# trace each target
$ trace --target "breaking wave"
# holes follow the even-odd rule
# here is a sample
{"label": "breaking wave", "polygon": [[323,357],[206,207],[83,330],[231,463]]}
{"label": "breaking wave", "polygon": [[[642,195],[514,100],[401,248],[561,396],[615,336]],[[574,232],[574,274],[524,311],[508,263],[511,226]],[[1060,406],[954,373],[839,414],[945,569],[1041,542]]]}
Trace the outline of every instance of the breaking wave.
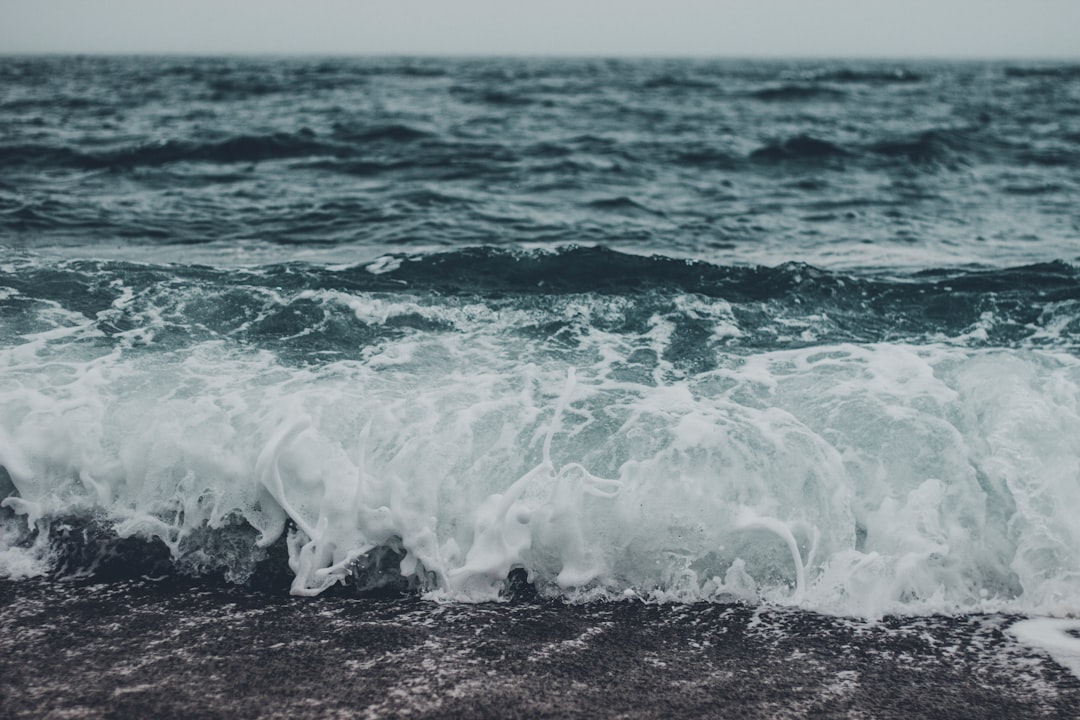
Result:
{"label": "breaking wave", "polygon": [[[297,266],[224,273],[218,291],[207,268],[192,287],[151,267],[89,263],[50,268],[53,298],[32,297],[45,283],[8,280],[4,302],[23,308],[10,318],[0,362],[0,478],[6,493],[7,573],[91,569],[104,562],[91,549],[138,538],[161,549],[146,556],[185,572],[218,573],[242,582],[289,567],[293,593],[311,596],[341,583],[478,602],[504,597],[516,578],[548,598],[646,597],[655,599],[768,601],[856,615],[991,608],[1046,612],[1077,612],[1080,539],[1071,515],[1079,492],[1080,364],[1069,350],[1077,327],[1075,268],[1062,264],[896,281],[847,278],[807,267],[731,268],[570,248],[561,254],[469,250],[337,270]],[[868,341],[825,340],[831,301],[846,294],[860,299]],[[951,298],[970,325],[944,319],[904,339],[893,332]],[[589,257],[625,265],[616,285],[578,285],[571,270],[596,274]],[[1022,288],[1059,312],[1053,323],[1015,294]],[[990,306],[1037,324],[1029,327],[994,317]],[[888,329],[872,318],[892,301]]]}

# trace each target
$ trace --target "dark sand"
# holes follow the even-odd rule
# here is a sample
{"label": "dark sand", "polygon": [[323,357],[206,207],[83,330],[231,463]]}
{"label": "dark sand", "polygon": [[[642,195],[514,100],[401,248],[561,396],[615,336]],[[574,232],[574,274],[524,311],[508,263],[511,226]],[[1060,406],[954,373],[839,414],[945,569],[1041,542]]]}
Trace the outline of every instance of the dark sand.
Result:
{"label": "dark sand", "polygon": [[0,717],[220,718],[413,717],[1079,718],[1080,681],[1042,653],[1018,645],[1006,629],[1016,618],[997,616],[891,619],[873,625],[798,612],[718,605],[658,606],[634,602],[586,605],[443,605],[417,600],[300,599],[237,588],[148,582],[126,582],[98,585],[36,580],[0,583]]}

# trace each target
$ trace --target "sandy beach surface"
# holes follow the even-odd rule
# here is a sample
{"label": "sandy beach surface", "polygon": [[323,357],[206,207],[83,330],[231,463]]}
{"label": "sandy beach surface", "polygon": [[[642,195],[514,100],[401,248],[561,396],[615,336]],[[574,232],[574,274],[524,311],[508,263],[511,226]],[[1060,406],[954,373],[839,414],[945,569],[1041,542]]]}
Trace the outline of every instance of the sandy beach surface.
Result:
{"label": "sandy beach surface", "polygon": [[1021,718],[1080,718],[1080,680],[1044,652],[1021,645],[1008,630],[1019,618],[1001,615],[889,619],[868,623],[787,610],[727,605],[653,605],[631,602],[578,605],[519,603],[475,605],[441,604],[414,599],[379,600],[338,597],[303,599],[237,587],[145,581],[102,584],[25,580],[0,582],[0,703],[5,717],[214,718],[428,717]]}

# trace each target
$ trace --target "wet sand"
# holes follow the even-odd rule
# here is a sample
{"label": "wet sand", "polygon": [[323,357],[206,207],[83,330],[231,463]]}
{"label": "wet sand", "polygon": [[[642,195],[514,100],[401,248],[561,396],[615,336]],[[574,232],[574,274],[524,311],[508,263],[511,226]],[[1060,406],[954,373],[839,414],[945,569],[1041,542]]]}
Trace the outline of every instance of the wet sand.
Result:
{"label": "wet sand", "polygon": [[291,598],[283,594],[176,582],[124,582],[98,585],[36,580],[0,583],[0,715],[10,718],[64,717],[155,718],[488,717],[958,718],[1080,718],[1080,680],[1040,651],[1021,646],[1007,630],[1018,618],[999,615],[894,619],[869,624],[801,612],[728,605],[657,606],[633,602],[571,606],[555,604],[447,605],[413,599]]}

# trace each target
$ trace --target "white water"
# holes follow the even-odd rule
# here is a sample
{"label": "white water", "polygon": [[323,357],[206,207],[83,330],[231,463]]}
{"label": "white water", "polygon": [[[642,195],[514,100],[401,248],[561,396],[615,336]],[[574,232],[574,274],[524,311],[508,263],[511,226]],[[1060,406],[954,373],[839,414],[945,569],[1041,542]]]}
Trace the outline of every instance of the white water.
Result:
{"label": "white water", "polygon": [[1023,643],[1046,652],[1059,664],[1080,678],[1080,620],[1060,618],[1034,618],[1015,623],[1009,628],[1009,632],[1019,639]]}
{"label": "white water", "polygon": [[[884,344],[832,346],[725,357],[714,371],[682,378],[662,361],[665,323],[658,319],[651,334],[634,339],[588,330],[564,358],[486,328],[387,340],[363,360],[289,367],[272,354],[215,341],[174,353],[94,349],[91,325],[67,324],[0,351],[0,461],[19,494],[3,503],[45,533],[48,519],[90,511],[107,516],[121,535],[157,536],[180,554],[183,538],[239,512],[270,544],[295,523],[289,544],[295,594],[316,594],[343,578],[356,558],[375,547],[393,543],[408,551],[400,571],[420,575],[433,597],[478,601],[496,599],[511,568],[525,567],[542,592],[576,598],[625,595],[684,600],[763,600],[852,615],[987,609],[1056,614],[1080,612],[1080,389],[1080,362],[1070,356],[1038,351]],[[11,533],[0,536],[0,563],[8,575],[28,574],[43,551],[12,548]],[[627,358],[649,348],[662,358],[656,368],[635,368]],[[357,317],[391,316],[392,308],[356,306]]]}

